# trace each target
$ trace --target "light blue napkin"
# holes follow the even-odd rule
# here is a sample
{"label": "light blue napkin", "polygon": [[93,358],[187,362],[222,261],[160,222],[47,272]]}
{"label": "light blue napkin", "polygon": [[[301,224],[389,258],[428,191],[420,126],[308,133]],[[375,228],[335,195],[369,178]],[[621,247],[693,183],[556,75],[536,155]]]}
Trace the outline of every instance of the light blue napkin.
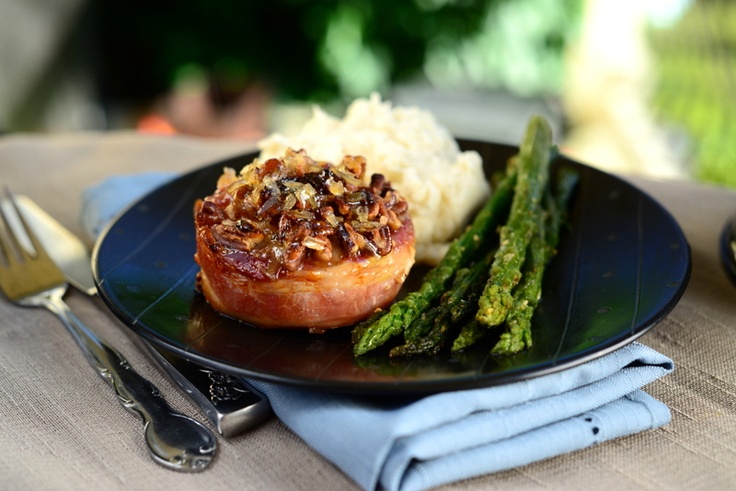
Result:
{"label": "light blue napkin", "polygon": [[[330,394],[253,380],[247,382],[267,396],[276,415],[309,445],[367,490],[421,490],[472,477],[512,468],[667,424],[671,418],[667,406],[642,391],[643,386],[671,372],[675,367],[670,359],[646,346],[635,342],[596,360],[559,372],[520,382],[487,388],[440,393],[399,403],[352,396]],[[174,175],[154,174],[114,177],[84,192],[82,220],[89,233],[96,236],[107,221],[133,201]]]}
{"label": "light blue napkin", "polygon": [[137,174],[114,176],[109,178],[94,186],[83,190],[80,219],[83,229],[91,239],[96,239],[111,220],[131,204],[151,191],[176,177],[175,173],[153,171]]}

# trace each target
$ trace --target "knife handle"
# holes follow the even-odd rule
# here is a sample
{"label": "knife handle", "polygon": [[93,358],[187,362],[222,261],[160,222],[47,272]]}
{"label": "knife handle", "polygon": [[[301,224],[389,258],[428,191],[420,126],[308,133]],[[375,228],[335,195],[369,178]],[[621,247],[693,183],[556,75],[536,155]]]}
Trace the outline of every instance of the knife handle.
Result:
{"label": "knife handle", "polygon": [[208,467],[214,457],[217,445],[215,436],[207,427],[194,419],[175,410],[165,401],[158,388],[151,382],[137,373],[117,350],[103,341],[84,325],[71,311],[62,298],[64,288],[49,292],[45,306],[59,317],[85,354],[86,358],[104,380],[113,387],[121,404],[127,409],[142,418],[144,423],[145,441],[154,460],[167,468],[187,472],[201,471]]}
{"label": "knife handle", "polygon": [[272,414],[271,406],[267,398],[254,389],[243,379],[209,368],[141,339],[140,342],[164,371],[205,413],[221,435],[225,437],[232,437],[251,429],[268,419]]}

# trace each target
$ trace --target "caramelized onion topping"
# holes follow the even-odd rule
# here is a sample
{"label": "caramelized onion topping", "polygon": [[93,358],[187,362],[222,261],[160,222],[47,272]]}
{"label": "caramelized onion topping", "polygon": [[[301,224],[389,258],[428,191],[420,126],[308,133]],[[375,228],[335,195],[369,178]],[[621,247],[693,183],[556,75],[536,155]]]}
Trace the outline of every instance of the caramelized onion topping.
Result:
{"label": "caramelized onion topping", "polygon": [[408,204],[381,174],[373,174],[367,187],[363,183],[367,162],[361,156],[346,156],[338,165],[312,160],[304,150],[296,151],[289,149],[281,159],[274,158],[261,162],[257,160],[243,169],[238,176],[233,169],[226,168],[218,181],[216,192],[205,199],[197,214],[197,223],[205,224],[211,228],[219,253],[236,257],[246,251],[249,257],[249,268],[255,267],[267,277],[277,277],[281,271],[296,271],[309,262],[328,265],[349,258],[390,254],[393,246],[392,232],[398,230],[408,218]]}

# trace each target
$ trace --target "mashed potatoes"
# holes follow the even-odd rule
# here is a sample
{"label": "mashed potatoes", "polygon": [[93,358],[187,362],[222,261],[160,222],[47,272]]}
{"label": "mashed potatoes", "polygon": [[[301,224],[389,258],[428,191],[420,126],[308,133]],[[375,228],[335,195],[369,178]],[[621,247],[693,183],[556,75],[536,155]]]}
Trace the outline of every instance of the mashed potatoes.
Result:
{"label": "mashed potatoes", "polygon": [[311,119],[305,123],[299,134],[292,137],[274,133],[258,143],[262,159],[282,156],[287,148],[304,149],[313,159],[339,163],[345,155],[361,155],[367,159],[367,175],[382,173],[409,203],[409,210],[415,229],[417,245],[417,261],[434,264],[443,256],[450,241],[460,233],[474,211],[489,197],[490,187],[483,172],[481,157],[475,152],[461,152],[447,129],[438,124],[431,113],[412,107],[392,107],[390,102],[381,101],[380,96],[374,94],[368,99],[358,99],[349,106],[343,119],[334,118],[316,107]]}

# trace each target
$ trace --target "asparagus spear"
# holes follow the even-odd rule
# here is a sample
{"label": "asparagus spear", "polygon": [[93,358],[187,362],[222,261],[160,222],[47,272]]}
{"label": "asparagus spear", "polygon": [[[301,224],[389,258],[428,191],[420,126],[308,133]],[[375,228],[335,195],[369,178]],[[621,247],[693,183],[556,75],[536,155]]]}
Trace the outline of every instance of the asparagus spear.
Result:
{"label": "asparagus spear", "polygon": [[500,180],[492,196],[478,213],[468,229],[450,245],[448,251],[439,264],[427,273],[419,290],[410,293],[403,299],[395,303],[377,319],[372,318],[357,325],[352,334],[354,355],[358,356],[366,353],[380,346],[393,337],[400,334],[436,301],[446,290],[455,273],[464,266],[481,250],[487,250],[498,226],[506,215],[512,199],[517,176],[515,170],[511,170]]}
{"label": "asparagus spear", "polygon": [[404,332],[404,337],[405,343],[412,343],[427,335],[432,329],[435,324],[435,320],[440,313],[440,306],[450,293],[455,290],[465,277],[470,274],[470,268],[464,267],[457,270],[454,275],[451,285],[448,290],[441,294],[440,299],[440,305],[436,305],[432,307],[426,312],[422,314],[410,324],[405,327]]}
{"label": "asparagus spear", "polygon": [[557,189],[553,197],[551,193],[546,193],[547,201],[546,222],[539,227],[539,232],[534,235],[529,246],[530,261],[521,282],[514,292],[514,307],[509,313],[506,320],[506,329],[492,350],[496,354],[513,354],[532,346],[531,320],[540,299],[543,276],[546,265],[556,252],[561,226],[565,219],[568,201],[578,181],[578,173],[564,169],[557,178]]}
{"label": "asparagus spear", "polygon": [[[415,342],[427,335],[433,328],[436,320],[441,313],[440,305],[435,305],[420,314],[418,318],[413,321],[410,325],[405,328],[404,337],[405,341],[407,344]],[[397,356],[398,352],[393,350],[392,350],[389,356]]]}
{"label": "asparagus spear", "polygon": [[[532,343],[530,327],[530,319],[538,300],[531,284],[537,279],[534,275],[540,275],[539,280],[541,284],[541,273],[547,261],[549,250],[544,244],[543,233],[548,231],[541,227],[537,227],[529,246],[531,250],[527,262],[531,262],[535,265],[526,269],[519,284],[514,291],[514,303],[506,318],[506,329],[493,349],[492,353],[503,354],[509,354],[517,352],[526,347],[530,347]],[[487,326],[477,321],[464,326],[455,340],[452,347],[452,352],[457,352],[467,348],[474,344],[488,332]],[[548,197],[550,193],[545,193]]]}
{"label": "asparagus spear", "polygon": [[439,305],[429,309],[429,318],[432,322],[426,325],[430,330],[423,336],[391,349],[388,356],[395,358],[400,356],[419,355],[436,355],[440,350],[445,340],[450,334],[450,332],[454,325],[447,322],[440,322],[439,324],[435,322],[443,311]]}
{"label": "asparagus spear", "polygon": [[484,325],[480,323],[477,319],[473,318],[467,323],[463,325],[451,348],[451,352],[459,352],[473,345],[489,333],[489,329]]}
{"label": "asparagus spear", "polygon": [[437,354],[447,342],[452,334],[458,330],[460,322],[473,316],[477,308],[477,300],[486,282],[487,272],[495,252],[491,251],[481,260],[470,267],[459,270],[455,277],[451,289],[442,296],[439,304],[431,309],[432,315],[414,322],[421,325],[417,329],[423,335],[407,340],[405,344],[392,349],[390,353],[391,357],[421,354]]}
{"label": "asparagus spear", "polygon": [[509,311],[505,320],[506,330],[501,335],[499,340],[491,351],[496,354],[512,354],[532,345],[530,325],[531,318],[538,303],[541,290],[538,286],[541,280],[547,255],[547,249],[544,238],[544,227],[540,225],[531,240],[528,253],[529,257],[528,266],[525,270],[521,280],[514,291],[512,307]]}
{"label": "asparagus spear", "polygon": [[476,317],[479,321],[489,327],[501,324],[513,306],[512,290],[521,279],[521,268],[524,262],[527,248],[538,222],[538,216],[541,211],[541,201],[547,184],[549,171],[548,166],[552,148],[551,129],[547,121],[539,116],[534,116],[530,121],[520,147],[518,158],[518,176],[513,199],[507,223],[501,228],[499,250],[490,269],[490,277],[478,304],[479,308]]}

